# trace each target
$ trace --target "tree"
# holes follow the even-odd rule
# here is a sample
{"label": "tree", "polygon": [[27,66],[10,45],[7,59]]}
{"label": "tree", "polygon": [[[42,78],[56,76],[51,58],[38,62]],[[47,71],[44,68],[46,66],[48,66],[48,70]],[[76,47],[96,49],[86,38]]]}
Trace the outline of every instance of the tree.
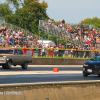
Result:
{"label": "tree", "polygon": [[38,28],[39,20],[48,20],[49,17],[48,16],[46,12],[46,8],[48,7],[47,3],[44,2],[40,3],[39,4],[38,0],[24,0],[24,3],[22,4],[22,8],[17,8],[16,12],[15,13],[15,17],[14,17],[16,20],[14,23],[19,26],[28,30],[34,33],[37,33],[38,32]]}
{"label": "tree", "polygon": [[[46,2],[44,1],[41,3],[40,4],[38,0],[24,0],[23,4],[22,2],[21,4],[21,0],[7,0],[7,3],[5,3],[2,5],[0,5],[0,14],[3,15],[6,21],[13,24],[23,28],[37,34],[38,32],[39,19],[40,20],[48,20],[49,18],[46,12],[46,10],[48,6]],[[13,14],[13,11],[9,6],[10,3],[12,3],[16,9],[16,10]],[[19,7],[20,3],[22,6],[23,7]]]}
{"label": "tree", "polygon": [[90,24],[95,25],[95,26],[100,28],[100,18],[96,17],[91,18],[93,19],[89,18],[85,19],[83,22],[84,24],[88,24],[89,25]]}
{"label": "tree", "polygon": [[19,7],[19,1],[22,1],[20,0],[7,0],[7,1],[9,4],[12,3],[16,9]]}
{"label": "tree", "polygon": [[9,6],[9,3],[3,3],[5,4],[0,4],[0,16],[1,14],[4,18],[7,14],[8,15],[12,14],[12,10]]}

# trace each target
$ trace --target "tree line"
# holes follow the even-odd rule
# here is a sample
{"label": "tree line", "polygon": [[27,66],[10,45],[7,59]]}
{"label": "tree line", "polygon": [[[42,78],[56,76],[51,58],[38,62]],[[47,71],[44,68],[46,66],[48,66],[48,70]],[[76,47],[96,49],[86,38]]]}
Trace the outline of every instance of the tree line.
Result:
{"label": "tree line", "polygon": [[[43,1],[41,4],[39,1],[40,0],[6,0],[6,2],[2,4],[0,4],[0,15],[2,15],[5,20],[5,21],[20,27],[25,29],[35,34],[39,35],[38,29],[39,21],[40,20],[48,20],[49,18],[49,17],[46,12],[46,11],[48,7],[48,6],[47,2]],[[100,18],[96,17],[92,18],[88,18],[84,20],[83,19],[83,24],[89,24],[87,25],[91,24],[97,26],[99,29],[100,27]],[[51,38],[50,36],[50,39],[56,42],[57,42],[57,38],[56,36],[52,36]],[[43,33],[41,34],[40,35],[40,36],[47,37],[48,39],[48,34]],[[59,39],[59,42],[63,42],[65,45],[66,41],[61,40],[63,39]],[[55,22],[54,19],[52,20],[56,23],[60,23],[62,21]],[[10,5],[13,5],[14,8],[11,8]]]}
{"label": "tree line", "polygon": [[[48,6],[48,4],[44,1],[41,3],[40,4],[38,0],[22,0],[24,1],[18,0],[6,0],[6,2],[5,3],[0,5],[0,15],[2,15],[5,20],[10,23],[18,26],[27,30],[30,30],[28,31],[35,33],[33,34],[37,34],[38,32],[38,28],[39,20],[48,20],[49,18],[46,12],[46,10]],[[15,11],[8,5],[13,4]]]}

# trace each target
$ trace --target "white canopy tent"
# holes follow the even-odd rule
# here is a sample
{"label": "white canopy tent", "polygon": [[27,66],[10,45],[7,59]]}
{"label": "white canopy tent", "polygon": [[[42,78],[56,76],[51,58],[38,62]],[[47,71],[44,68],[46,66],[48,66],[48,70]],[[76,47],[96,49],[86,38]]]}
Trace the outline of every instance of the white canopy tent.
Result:
{"label": "white canopy tent", "polygon": [[55,43],[53,41],[47,40],[40,40],[36,41],[40,43],[38,44],[44,45],[45,43],[45,46],[51,46],[49,45],[55,46]]}

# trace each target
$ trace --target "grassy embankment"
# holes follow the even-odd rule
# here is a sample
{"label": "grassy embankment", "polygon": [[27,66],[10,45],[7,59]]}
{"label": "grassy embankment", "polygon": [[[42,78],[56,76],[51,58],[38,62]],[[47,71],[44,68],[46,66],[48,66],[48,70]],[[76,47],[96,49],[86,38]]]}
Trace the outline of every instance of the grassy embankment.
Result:
{"label": "grassy embankment", "polygon": [[36,56],[38,57],[32,56],[32,58],[59,58],[72,59],[91,59],[89,58],[85,58],[73,57],[48,57]]}

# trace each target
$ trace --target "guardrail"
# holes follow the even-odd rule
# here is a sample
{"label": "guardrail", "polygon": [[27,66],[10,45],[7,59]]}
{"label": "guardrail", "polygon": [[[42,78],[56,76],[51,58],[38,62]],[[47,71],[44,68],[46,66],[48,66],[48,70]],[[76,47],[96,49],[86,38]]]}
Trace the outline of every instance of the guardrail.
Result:
{"label": "guardrail", "polygon": [[97,56],[97,54],[98,56],[100,51],[96,50],[78,50],[64,49],[60,49],[46,48],[22,48],[22,49],[25,53],[26,54],[33,56],[37,56],[48,57],[52,56],[53,57],[71,57],[86,58],[93,58]]}

